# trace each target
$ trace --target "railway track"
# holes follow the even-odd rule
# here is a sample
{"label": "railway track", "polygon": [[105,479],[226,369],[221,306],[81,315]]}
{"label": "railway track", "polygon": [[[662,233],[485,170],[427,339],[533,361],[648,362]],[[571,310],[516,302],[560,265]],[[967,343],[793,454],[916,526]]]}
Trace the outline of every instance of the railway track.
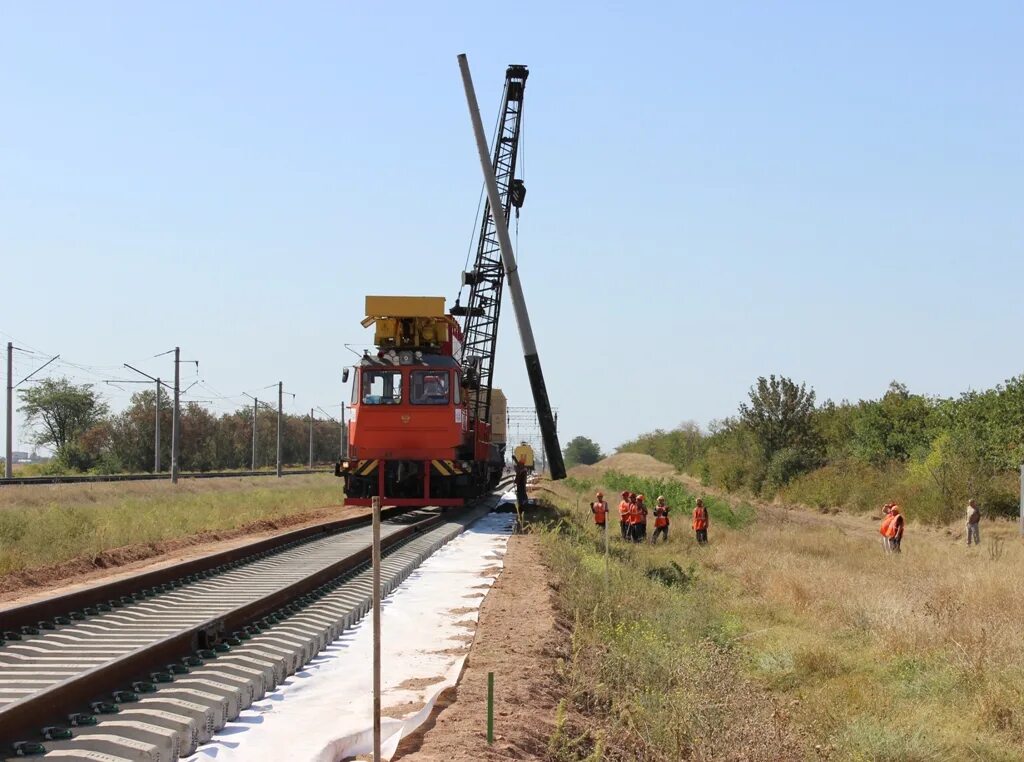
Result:
{"label": "railway track", "polygon": [[[108,585],[0,612],[0,754],[83,760],[172,760],[191,753],[213,733],[309,661],[318,651],[366,614],[371,601],[369,520],[364,517],[304,530]],[[499,502],[491,495],[457,512],[421,509],[406,513],[390,512],[382,523],[382,581],[387,594],[428,556]]]}
{"label": "railway track", "polygon": [[[20,486],[109,482],[170,480],[170,473],[158,474],[87,474],[0,478],[0,486]],[[178,479],[186,479],[239,478],[243,477],[276,476],[276,471],[270,470],[256,471],[189,472],[179,473]],[[333,469],[321,468],[313,469],[290,469],[282,471],[282,476],[315,474],[316,473],[333,473]]]}

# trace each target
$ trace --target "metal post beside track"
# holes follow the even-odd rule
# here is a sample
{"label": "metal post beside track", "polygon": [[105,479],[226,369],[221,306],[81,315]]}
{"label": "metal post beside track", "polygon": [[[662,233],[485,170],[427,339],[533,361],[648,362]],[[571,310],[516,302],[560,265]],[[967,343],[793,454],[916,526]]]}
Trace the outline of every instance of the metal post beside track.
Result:
{"label": "metal post beside track", "polygon": [[175,346],[174,353],[175,374],[172,422],[171,461],[171,483],[177,483],[179,474],[180,414],[180,348]]}
{"label": "metal post beside track", "polygon": [[487,744],[492,746],[494,738],[494,673],[489,671],[488,676],[487,701]]}
{"label": "metal post beside track", "polygon": [[255,471],[257,464],[257,423],[259,400],[254,397],[252,435],[252,447],[251,470]]}
{"label": "metal post beside track", "polygon": [[13,453],[13,342],[7,342],[7,375],[6,398],[6,420],[5,443],[5,478],[9,479],[13,477],[13,463],[12,459]]}
{"label": "metal post beside track", "polygon": [[279,382],[278,386],[279,394],[279,399],[277,425],[277,448],[276,473],[277,477],[282,477],[282,429],[283,407],[283,382]]}
{"label": "metal post beside track", "polygon": [[605,571],[605,578],[606,594],[609,590],[610,585],[609,576],[609,541],[608,534],[609,512],[606,508],[605,515],[605,520],[603,528],[604,538]]}
{"label": "metal post beside track", "polygon": [[381,758],[381,582],[380,577],[381,555],[380,522],[381,514],[380,497],[376,496],[372,498],[372,587],[373,659],[373,762],[380,762]]}

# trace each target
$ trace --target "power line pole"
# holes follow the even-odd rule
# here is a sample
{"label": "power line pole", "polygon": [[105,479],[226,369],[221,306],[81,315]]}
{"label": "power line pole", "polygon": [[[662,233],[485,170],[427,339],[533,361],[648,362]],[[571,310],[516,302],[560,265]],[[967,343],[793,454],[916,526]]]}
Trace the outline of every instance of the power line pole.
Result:
{"label": "power line pole", "polygon": [[42,365],[16,384],[13,381],[13,353],[14,349],[12,341],[7,343],[7,378],[6,401],[6,431],[5,454],[5,478],[12,478],[13,474],[13,390],[30,379],[60,357],[60,355],[55,356]]}
{"label": "power line pole", "polygon": [[161,386],[161,382],[158,376],[156,382],[155,417],[155,441],[154,464],[154,474],[158,474],[161,468],[160,457],[160,447],[161,441],[160,432],[161,404],[160,406]]}
{"label": "power line pole", "polygon": [[171,463],[171,480],[175,485],[178,481],[179,467],[180,414],[180,347],[174,347],[174,392],[172,422]]}
{"label": "power line pole", "polygon": [[277,431],[277,455],[276,474],[279,479],[282,475],[282,443],[283,401],[283,382],[279,382],[278,386],[279,396]]}
{"label": "power line pole", "polygon": [[252,436],[252,459],[251,470],[255,471],[257,466],[257,420],[259,401],[254,396]]}
{"label": "power line pole", "polygon": [[309,469],[312,470],[313,466],[314,431],[314,420],[313,416],[315,410],[311,407],[310,414],[309,443]]}
{"label": "power line pole", "polygon": [[13,342],[7,342],[7,376],[6,399],[6,433],[5,464],[5,478],[11,479],[13,475],[13,403]]}
{"label": "power line pole", "polygon": [[[122,363],[125,367],[155,382],[156,386],[155,413],[155,432],[154,473],[159,473],[161,469],[161,459],[160,455],[161,437],[160,427],[161,411],[160,396],[161,390],[161,386],[165,386],[158,377],[154,377],[135,367],[127,363]],[[116,385],[123,383],[145,383],[140,381],[129,381],[118,379],[111,379],[104,382]]]}

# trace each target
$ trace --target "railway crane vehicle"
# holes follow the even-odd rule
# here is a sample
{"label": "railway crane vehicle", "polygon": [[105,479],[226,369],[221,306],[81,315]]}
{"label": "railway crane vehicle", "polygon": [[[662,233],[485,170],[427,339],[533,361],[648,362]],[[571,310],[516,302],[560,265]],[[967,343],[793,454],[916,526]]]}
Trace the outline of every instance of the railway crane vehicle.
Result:
{"label": "railway crane vehicle", "polygon": [[346,458],[337,463],[335,474],[345,480],[346,505],[368,505],[378,496],[383,506],[458,506],[495,488],[506,467],[505,425],[506,403],[503,393],[493,385],[494,360],[503,291],[507,281],[523,342],[526,365],[553,478],[564,478],[565,470],[507,230],[510,212],[518,214],[525,198],[525,185],[515,176],[521,131],[523,99],[528,72],[526,65],[508,66],[492,158],[488,156],[465,56],[459,57],[487,190],[473,268],[462,275],[463,288],[470,288],[467,302],[446,310],[444,297],[406,296],[366,296],[363,327],[374,327],[374,351],[366,351],[354,368]]}

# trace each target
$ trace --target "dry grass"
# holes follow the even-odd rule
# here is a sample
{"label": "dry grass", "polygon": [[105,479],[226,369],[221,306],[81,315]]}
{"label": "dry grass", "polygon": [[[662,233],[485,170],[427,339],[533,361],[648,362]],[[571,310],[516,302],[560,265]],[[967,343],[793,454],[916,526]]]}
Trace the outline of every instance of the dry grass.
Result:
{"label": "dry grass", "polygon": [[[691,561],[714,594],[709,604],[721,622],[730,623],[732,641],[742,655],[746,673],[786,707],[790,721],[817,745],[804,751],[820,758],[873,760],[1020,759],[1024,736],[1024,601],[1018,586],[1024,575],[1024,550],[1010,522],[984,522],[981,548],[966,548],[960,528],[933,531],[910,525],[901,556],[884,556],[873,520],[760,505],[757,522],[741,530],[712,525],[710,547],[697,549],[684,522],[677,522],[672,542],[666,547],[629,549],[631,562],[642,567],[674,560],[685,568]],[[560,486],[568,507],[576,501]],[[588,518],[581,513],[575,519],[585,526]]]}
{"label": "dry grass", "polygon": [[0,489],[0,576],[51,565],[121,547],[148,544],[210,532],[233,529],[301,514],[328,505],[339,504],[343,498],[340,481],[332,476],[316,474],[283,478],[261,477],[184,480],[173,486],[168,482],[135,482],[53,485],[11,486]]}

